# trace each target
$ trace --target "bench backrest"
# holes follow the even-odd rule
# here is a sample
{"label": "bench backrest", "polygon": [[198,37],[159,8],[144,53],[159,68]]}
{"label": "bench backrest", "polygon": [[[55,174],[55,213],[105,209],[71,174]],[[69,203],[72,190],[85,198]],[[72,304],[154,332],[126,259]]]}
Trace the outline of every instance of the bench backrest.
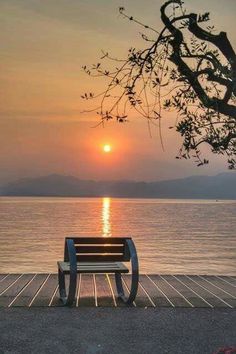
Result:
{"label": "bench backrest", "polygon": [[77,262],[107,262],[126,261],[130,261],[130,254],[129,249],[126,241],[132,238],[128,237],[67,237],[65,240],[65,244],[64,261],[69,261],[69,259],[66,244],[66,239],[73,239],[76,253]]}

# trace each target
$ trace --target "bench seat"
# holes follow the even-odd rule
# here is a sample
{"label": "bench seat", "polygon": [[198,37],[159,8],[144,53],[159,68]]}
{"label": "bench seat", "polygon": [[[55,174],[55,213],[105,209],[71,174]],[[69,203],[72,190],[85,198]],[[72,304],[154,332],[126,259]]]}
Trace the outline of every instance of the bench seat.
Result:
{"label": "bench seat", "polygon": [[[129,269],[121,262],[78,262],[77,265],[77,273],[129,273]],[[63,273],[68,274],[70,273],[70,262],[60,261],[59,260],[58,265],[58,266]]]}

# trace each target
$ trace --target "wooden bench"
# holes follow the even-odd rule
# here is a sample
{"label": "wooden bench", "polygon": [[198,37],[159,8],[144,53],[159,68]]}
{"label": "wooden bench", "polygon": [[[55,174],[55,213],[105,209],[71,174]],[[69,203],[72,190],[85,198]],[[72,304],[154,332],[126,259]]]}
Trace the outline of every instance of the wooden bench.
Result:
{"label": "wooden bench", "polygon": [[[134,301],[137,293],[139,276],[138,259],[136,249],[134,243],[130,237],[67,237],[65,240],[64,255],[64,261],[58,261],[58,274],[60,298],[64,305],[72,305],[74,301],[75,297],[77,282],[77,273],[114,273],[118,295],[125,303],[130,304]],[[131,261],[131,272],[132,272],[130,293],[127,298],[125,295],[122,283],[121,273],[129,273],[129,269],[121,262],[128,262]],[[65,284],[65,274],[69,274],[69,290],[67,296]]]}

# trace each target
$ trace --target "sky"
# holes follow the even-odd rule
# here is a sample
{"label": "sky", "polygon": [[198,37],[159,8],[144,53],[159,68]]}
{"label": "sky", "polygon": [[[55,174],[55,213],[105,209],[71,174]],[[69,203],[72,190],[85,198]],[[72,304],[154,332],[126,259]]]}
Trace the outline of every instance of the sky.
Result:
{"label": "sky", "polygon": [[[81,112],[88,108],[88,103],[83,101],[80,96],[86,91],[101,92],[105,86],[106,82],[89,78],[80,67],[90,65],[98,62],[101,55],[101,50],[108,51],[115,57],[125,57],[130,46],[142,47],[140,36],[140,27],[122,18],[118,11],[119,6],[124,6],[127,12],[158,29],[161,25],[159,11],[162,0],[75,0],[0,0],[0,179],[0,185],[23,177],[35,177],[55,173],[74,176],[85,179],[116,180],[141,180],[150,181],[177,178],[193,175],[210,175],[228,171],[226,161],[221,157],[211,156],[210,164],[201,168],[196,167],[193,161],[180,161],[175,159],[181,143],[180,137],[172,130],[166,129],[176,117],[167,115],[163,125],[164,150],[161,146],[158,129],[153,126],[151,138],[145,119],[132,115],[128,123],[124,124],[109,121],[104,127],[95,125],[100,121],[95,113],[86,114]],[[207,0],[185,0],[187,8],[196,12],[210,11],[212,20],[218,30],[225,30],[236,49],[236,34],[235,30],[236,0]],[[102,149],[103,144],[111,144],[112,152],[106,155]]]}

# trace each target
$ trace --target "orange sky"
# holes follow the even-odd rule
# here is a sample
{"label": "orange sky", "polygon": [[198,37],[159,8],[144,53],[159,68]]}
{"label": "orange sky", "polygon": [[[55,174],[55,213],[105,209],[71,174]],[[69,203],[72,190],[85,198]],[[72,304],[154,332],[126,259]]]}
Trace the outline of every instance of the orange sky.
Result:
{"label": "orange sky", "polygon": [[[153,128],[151,140],[145,120],[133,116],[130,122],[125,125],[110,122],[104,127],[93,128],[98,119],[96,114],[83,115],[79,112],[88,107],[79,97],[86,90],[100,91],[104,83],[92,80],[81,71],[81,65],[97,63],[102,49],[109,51],[118,57],[124,56],[130,46],[138,46],[142,44],[138,35],[140,28],[122,18],[118,13],[118,6],[125,6],[128,12],[156,27],[160,27],[159,8],[162,1],[146,0],[144,7],[144,2],[139,0],[99,0],[49,0],[45,1],[35,0],[0,0],[0,38],[1,48],[0,73],[0,184],[21,177],[43,175],[53,173],[71,174],[81,178],[154,180],[198,174],[214,174],[228,169],[224,160],[213,157],[210,166],[199,169],[190,161],[178,161],[174,158],[177,152],[180,141],[174,132],[166,129],[172,118],[167,116],[163,128],[165,152],[161,148],[157,129]],[[236,0],[188,1],[188,7],[197,11],[211,11],[213,21],[218,29],[227,31],[232,42],[236,48],[236,34],[234,28],[236,9]],[[113,147],[112,153],[105,155],[100,146],[109,142]]]}

